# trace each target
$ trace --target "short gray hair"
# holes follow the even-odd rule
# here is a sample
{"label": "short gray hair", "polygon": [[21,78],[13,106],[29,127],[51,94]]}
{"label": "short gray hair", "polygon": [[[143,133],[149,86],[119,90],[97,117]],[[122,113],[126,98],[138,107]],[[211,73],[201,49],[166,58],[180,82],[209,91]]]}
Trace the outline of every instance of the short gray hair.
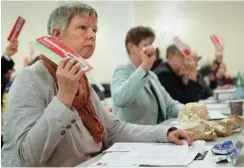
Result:
{"label": "short gray hair", "polygon": [[63,32],[68,26],[70,22],[74,15],[79,15],[86,14],[97,17],[97,11],[96,13],[95,9],[88,5],[80,2],[77,2],[73,3],[68,3],[60,6],[55,9],[51,14],[49,18],[47,26],[48,32],[48,33],[50,36],[54,28],[56,28],[60,30],[63,34]]}

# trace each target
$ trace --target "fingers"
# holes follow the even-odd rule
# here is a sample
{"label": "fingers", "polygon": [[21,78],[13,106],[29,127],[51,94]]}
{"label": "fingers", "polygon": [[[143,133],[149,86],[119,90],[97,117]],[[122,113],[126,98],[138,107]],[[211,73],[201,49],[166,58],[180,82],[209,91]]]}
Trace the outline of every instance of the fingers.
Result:
{"label": "fingers", "polygon": [[194,140],[193,133],[191,132],[189,132],[190,136],[192,140],[193,143]]}
{"label": "fingers", "polygon": [[18,44],[18,40],[16,39],[12,41],[12,44]]}
{"label": "fingers", "polygon": [[58,69],[64,69],[64,68],[66,64],[66,63],[71,59],[67,57],[63,59],[62,59],[59,64],[58,67]]}
{"label": "fingers", "polygon": [[180,137],[186,139],[188,143],[188,144],[192,144],[193,140],[193,139],[190,133],[187,132],[182,130],[179,130]]}
{"label": "fingers", "polygon": [[84,71],[83,72],[81,68],[79,71],[75,76],[75,78],[79,79],[83,76],[85,72]]}
{"label": "fingers", "polygon": [[78,62],[78,60],[72,59],[70,59],[67,63],[64,68],[65,69],[69,71],[71,70],[74,65]]}
{"label": "fingers", "polygon": [[177,134],[173,134],[170,138],[170,142],[175,143],[177,145],[183,145],[182,141],[175,136]]}
{"label": "fingers", "polygon": [[155,49],[154,48],[150,46],[151,47],[147,47],[146,51],[145,51],[148,56],[150,56],[154,54],[155,53]]}
{"label": "fingers", "polygon": [[18,47],[18,40],[16,40],[12,41],[9,45],[9,48],[14,49]]}
{"label": "fingers", "polygon": [[70,72],[73,74],[77,74],[81,68],[80,63],[78,62],[72,67]]}
{"label": "fingers", "polygon": [[178,145],[183,145],[183,142],[179,139],[186,139],[187,142],[189,142],[187,143],[191,145],[193,142],[193,137],[190,132],[189,132],[182,130],[178,130],[174,131],[170,133],[168,139],[170,140],[168,141],[174,143]]}

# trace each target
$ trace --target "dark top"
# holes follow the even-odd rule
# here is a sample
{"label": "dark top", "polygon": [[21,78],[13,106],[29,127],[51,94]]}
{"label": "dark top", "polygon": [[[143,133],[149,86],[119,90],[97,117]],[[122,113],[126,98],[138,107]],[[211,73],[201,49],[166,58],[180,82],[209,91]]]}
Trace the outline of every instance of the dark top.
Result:
{"label": "dark top", "polygon": [[152,86],[150,88],[156,99],[158,106],[158,113],[157,124],[158,124],[164,121],[164,117],[162,111],[160,107],[160,103],[157,95],[156,92]]}
{"label": "dark top", "polygon": [[190,80],[188,84],[186,86],[183,82],[181,77],[174,73],[168,63],[161,63],[154,71],[158,77],[160,82],[171,96],[174,99],[184,104],[191,102],[196,102],[202,99],[205,99],[213,95],[212,90],[194,81]]}
{"label": "dark top", "polygon": [[13,69],[14,65],[14,63],[12,59],[10,61],[8,60],[3,56],[2,55],[1,62],[1,104],[3,103],[2,101],[3,99],[3,95],[5,90],[6,84],[10,81],[6,80],[5,75],[9,70]]}
{"label": "dark top", "polygon": [[154,71],[162,62],[163,64],[163,60],[159,58],[159,59],[156,60],[153,64],[151,69],[149,70]]}
{"label": "dark top", "polygon": [[215,89],[219,86],[223,86],[228,84],[233,85],[234,85],[234,79],[232,78],[228,78],[224,76],[220,78],[216,78],[216,76],[214,81],[213,79],[210,83],[210,87],[213,89]]}

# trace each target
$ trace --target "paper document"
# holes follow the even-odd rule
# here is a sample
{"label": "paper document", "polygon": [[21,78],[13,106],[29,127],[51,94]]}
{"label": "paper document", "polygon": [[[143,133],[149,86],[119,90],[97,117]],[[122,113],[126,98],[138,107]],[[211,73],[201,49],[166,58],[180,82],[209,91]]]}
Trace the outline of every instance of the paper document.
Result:
{"label": "paper document", "polygon": [[[174,154],[178,152],[183,152],[188,153],[188,146],[178,146],[173,144],[167,143],[115,143],[114,145],[107,150],[105,151],[108,152],[136,152],[140,153],[141,152],[154,153],[159,153],[163,155],[166,154]],[[169,150],[171,150],[171,153],[168,153]]]}
{"label": "paper document", "polygon": [[105,151],[106,152],[100,160],[89,166],[92,167],[103,167],[101,166],[110,167],[127,167],[150,166],[185,166],[191,163],[194,159],[198,152],[202,152],[202,148],[198,148],[199,144],[194,144],[190,147],[186,145],[179,146],[167,143],[115,143],[112,147]]}
{"label": "paper document", "polygon": [[210,120],[214,120],[223,119],[227,117],[227,116],[222,114],[220,110],[209,110]]}
{"label": "paper document", "polygon": [[210,104],[204,104],[206,105],[208,110],[220,110],[228,108],[228,104],[224,103],[214,103]]}
{"label": "paper document", "polygon": [[99,166],[99,167],[103,166],[108,167],[124,167],[128,166],[128,167],[149,166],[185,166],[192,162],[197,154],[192,154],[188,156],[190,157],[188,158],[187,156],[183,158],[184,157],[176,157],[170,156],[172,157],[167,156],[163,156],[159,154],[138,153],[130,152],[117,152],[113,153],[107,153],[97,162],[93,163],[90,167],[95,167]]}

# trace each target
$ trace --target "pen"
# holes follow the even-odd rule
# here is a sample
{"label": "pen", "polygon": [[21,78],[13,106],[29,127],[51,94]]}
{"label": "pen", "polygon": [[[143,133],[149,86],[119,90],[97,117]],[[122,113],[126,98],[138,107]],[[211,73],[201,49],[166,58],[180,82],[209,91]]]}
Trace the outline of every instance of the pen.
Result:
{"label": "pen", "polygon": [[161,165],[150,165],[143,164],[139,165],[139,167],[164,167]]}
{"label": "pen", "polygon": [[178,167],[180,166],[169,165],[165,166],[167,165],[150,165],[144,164],[140,164],[139,167]]}

